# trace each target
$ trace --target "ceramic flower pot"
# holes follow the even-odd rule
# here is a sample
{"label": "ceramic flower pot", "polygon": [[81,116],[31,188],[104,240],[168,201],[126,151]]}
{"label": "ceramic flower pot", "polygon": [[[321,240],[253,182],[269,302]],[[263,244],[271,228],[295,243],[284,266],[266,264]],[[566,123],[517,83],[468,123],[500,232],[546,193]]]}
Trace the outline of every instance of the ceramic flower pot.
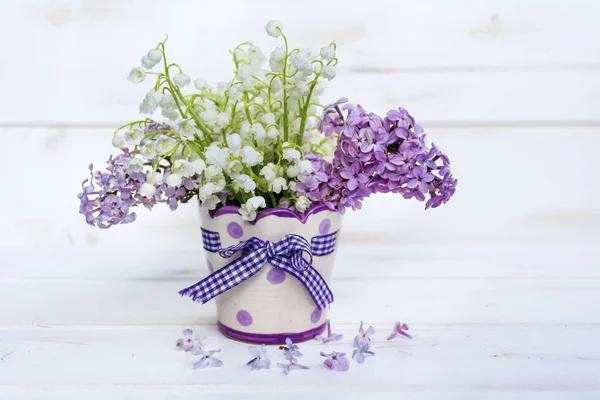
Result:
{"label": "ceramic flower pot", "polygon": [[[283,344],[287,336],[295,342],[306,341],[321,333],[325,328],[328,321],[327,308],[321,309],[317,307],[307,289],[299,279],[265,262],[255,274],[238,285],[215,297],[219,329],[225,336],[242,341],[260,344]],[[237,207],[229,206],[221,208],[214,212],[209,212],[201,207],[201,224],[204,234],[209,231],[218,233],[221,248],[235,245],[254,237],[275,243],[281,240],[285,235],[292,234],[301,236],[309,243],[315,243],[313,239],[326,237],[338,232],[341,226],[341,215],[321,205],[310,208],[303,215],[287,209],[270,209],[259,212],[256,219],[251,222],[242,220]],[[312,267],[322,276],[326,283],[330,286],[337,243],[337,235],[333,235],[336,241],[328,254],[319,256],[313,251]],[[242,254],[238,254],[231,258],[224,258],[214,250],[206,251],[207,263],[211,274],[239,258]]]}

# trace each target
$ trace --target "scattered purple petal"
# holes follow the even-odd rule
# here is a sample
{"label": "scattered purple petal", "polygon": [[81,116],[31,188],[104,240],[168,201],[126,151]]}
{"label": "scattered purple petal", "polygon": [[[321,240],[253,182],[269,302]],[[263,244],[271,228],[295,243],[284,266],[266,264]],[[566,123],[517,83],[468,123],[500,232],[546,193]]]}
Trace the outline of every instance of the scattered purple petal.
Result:
{"label": "scattered purple petal", "polygon": [[200,335],[193,335],[193,331],[190,329],[186,329],[182,332],[184,337],[177,340],[176,343],[176,347],[185,351],[189,351],[195,348],[201,348],[202,344]]}
{"label": "scattered purple petal", "polygon": [[[366,344],[370,344],[371,340],[370,336],[374,334],[375,330],[373,326],[369,326],[369,327],[366,331],[363,326],[363,322],[361,321],[359,330],[359,334],[355,337],[354,342],[355,343],[358,343],[358,345]],[[354,345],[357,346],[356,344]]]}
{"label": "scattered purple petal", "polygon": [[286,338],[286,345],[284,346],[280,346],[280,349],[282,349],[287,360],[291,362],[293,362],[297,361],[297,358],[302,356],[302,354],[299,350],[299,346],[293,343],[291,339],[290,338]]}
{"label": "scattered purple petal", "polygon": [[320,355],[327,358],[323,364],[329,369],[341,371],[348,371],[350,364],[344,353],[333,352],[328,354],[321,352]]}
{"label": "scattered purple petal", "polygon": [[363,364],[365,360],[365,356],[368,355],[375,355],[375,353],[371,351],[370,350],[370,343],[360,344],[357,340],[358,337],[356,337],[354,343],[355,348],[352,355],[352,359],[356,358],[356,360],[359,364]]}
{"label": "scattered purple petal", "polygon": [[327,343],[329,342],[341,340],[343,336],[342,334],[336,334],[331,332],[331,329],[330,322],[327,322],[327,336],[325,337],[321,336],[323,335],[318,335],[314,337],[314,339],[323,343]]}
{"label": "scattered purple petal", "polygon": [[391,340],[395,338],[397,335],[401,335],[407,338],[412,339],[412,336],[406,332],[409,328],[407,324],[399,322],[396,322],[395,324],[392,332],[387,339],[387,340]]}
{"label": "scattered purple petal", "polygon": [[286,346],[280,346],[280,349],[284,351],[285,358],[289,361],[287,364],[278,363],[278,366],[282,367],[285,375],[289,374],[292,367],[300,369],[309,369],[309,367],[297,363],[297,358],[302,356],[302,354],[299,350],[299,346],[293,343],[290,338],[286,338]]}
{"label": "scattered purple petal", "polygon": [[247,364],[253,370],[258,370],[263,368],[270,369],[271,365],[271,361],[267,357],[266,352],[266,348],[263,343],[260,348],[252,346],[249,347],[249,352],[254,358],[250,360]]}
{"label": "scattered purple petal", "polygon": [[191,350],[192,354],[196,356],[201,356],[200,360],[194,363],[193,368],[196,369],[202,369],[208,366],[217,367],[221,367],[224,363],[219,359],[215,357],[214,358],[214,354],[220,352],[220,349],[216,350],[205,351],[200,348],[195,348]]}
{"label": "scattered purple petal", "polygon": [[290,362],[286,364],[280,363],[277,364],[278,366],[283,368],[283,373],[286,375],[290,374],[291,368],[305,369],[309,369],[310,367],[296,363],[297,362]]}

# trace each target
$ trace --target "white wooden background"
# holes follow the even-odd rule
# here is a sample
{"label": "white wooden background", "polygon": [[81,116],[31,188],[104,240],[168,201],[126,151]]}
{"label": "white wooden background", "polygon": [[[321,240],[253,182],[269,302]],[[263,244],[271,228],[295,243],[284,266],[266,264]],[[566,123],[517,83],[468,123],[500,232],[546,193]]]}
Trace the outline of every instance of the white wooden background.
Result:
{"label": "white wooden background", "polygon": [[[600,180],[596,177],[600,142],[600,1],[514,0],[326,1],[224,0],[219,1],[7,0],[0,1],[2,49],[0,57],[0,141],[3,153],[0,214],[0,399],[88,399],[261,398],[302,398],[311,393],[349,399],[362,397],[424,399],[595,399],[600,398]],[[278,42],[265,36],[263,25],[272,17],[281,20],[292,43],[317,48],[334,39],[339,45],[340,68],[326,95],[329,100],[344,96],[378,113],[400,105],[410,110],[437,144],[450,155],[459,184],[455,197],[443,208],[423,211],[423,204],[383,195],[368,200],[362,211],[346,215],[335,279],[334,327],[350,340],[360,319],[376,326],[377,356],[341,375],[317,367],[319,344],[305,343],[306,362],[316,367],[284,378],[278,370],[249,373],[242,368],[247,356],[245,346],[225,340],[216,333],[213,305],[200,306],[177,297],[176,290],[205,276],[196,209],[192,203],[173,213],[163,209],[140,213],[137,223],[104,231],[88,227],[77,213],[77,194],[90,160],[100,167],[109,155],[111,129],[134,118],[147,86],[131,86],[124,76],[149,48],[169,34],[170,59],[176,60],[192,75],[214,81],[229,78],[230,63],[227,50],[248,38],[269,51]],[[226,369],[191,371],[191,360],[173,350],[173,342],[187,326],[203,334],[211,347],[222,347]],[[385,342],[385,335],[398,318],[410,324],[415,340]],[[327,348],[350,351],[350,344],[334,344]]]}

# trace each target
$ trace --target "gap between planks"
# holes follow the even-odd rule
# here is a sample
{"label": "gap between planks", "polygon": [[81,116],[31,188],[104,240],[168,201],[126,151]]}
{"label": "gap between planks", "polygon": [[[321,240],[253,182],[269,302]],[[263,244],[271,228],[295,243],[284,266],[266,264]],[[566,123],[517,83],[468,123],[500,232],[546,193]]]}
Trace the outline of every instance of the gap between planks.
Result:
{"label": "gap between planks", "polygon": [[[197,322],[188,325],[176,324],[154,324],[92,325],[46,324],[40,324],[35,320],[29,325],[0,325],[0,332],[7,331],[22,331],[26,332],[37,331],[75,332],[81,331],[165,331],[180,330],[197,327],[216,327],[216,323]],[[541,322],[537,323],[506,322],[498,323],[419,323],[412,325],[411,334],[415,329],[436,331],[473,329],[474,330],[536,330],[545,329],[570,331],[575,330],[600,330],[600,322],[568,323]],[[359,323],[332,323],[333,331],[346,331],[357,329]],[[380,332],[386,332],[392,328],[394,321],[386,322],[370,322],[366,325],[372,325]]]}
{"label": "gap between planks", "polygon": [[[445,128],[456,128],[471,129],[486,128],[521,129],[526,128],[530,129],[543,128],[596,128],[600,127],[600,120],[563,120],[557,121],[535,120],[509,121],[494,120],[476,121],[448,121],[442,120],[436,121],[434,120],[430,121],[424,120],[418,122],[422,125],[428,128],[444,129]],[[131,121],[111,121],[99,123],[92,122],[88,123],[58,122],[54,121],[26,122],[0,122],[0,129],[114,129]]]}

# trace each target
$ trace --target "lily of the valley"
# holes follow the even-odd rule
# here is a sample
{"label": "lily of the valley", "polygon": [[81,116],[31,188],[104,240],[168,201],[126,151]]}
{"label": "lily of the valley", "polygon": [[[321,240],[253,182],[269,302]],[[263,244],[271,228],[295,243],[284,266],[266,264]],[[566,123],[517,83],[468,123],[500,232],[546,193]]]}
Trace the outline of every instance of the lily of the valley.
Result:
{"label": "lily of the valley", "polygon": [[133,67],[127,77],[128,80],[135,84],[140,83],[144,81],[146,77],[146,73],[142,68],[138,67]]}
{"label": "lily of the valley", "polygon": [[261,196],[256,196],[247,200],[247,202],[240,207],[240,213],[243,220],[252,221],[256,218],[257,211],[261,208],[265,208],[266,204],[265,199]]}

